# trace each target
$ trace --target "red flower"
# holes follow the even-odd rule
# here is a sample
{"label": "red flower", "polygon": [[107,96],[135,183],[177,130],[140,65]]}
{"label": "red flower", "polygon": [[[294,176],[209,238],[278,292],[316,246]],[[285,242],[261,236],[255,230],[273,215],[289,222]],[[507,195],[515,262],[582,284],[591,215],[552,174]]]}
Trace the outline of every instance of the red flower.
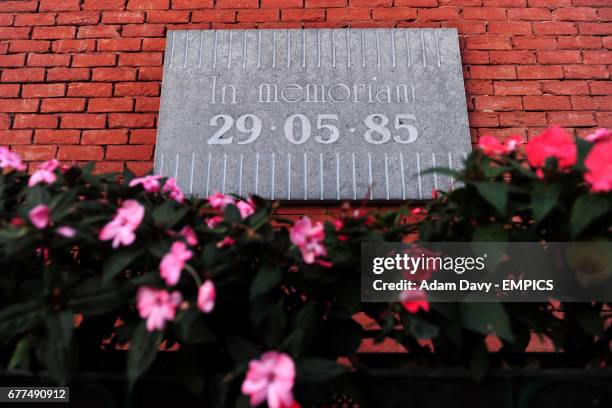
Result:
{"label": "red flower", "polygon": [[577,149],[572,137],[560,128],[556,127],[552,127],[530,140],[525,149],[528,161],[532,167],[541,168],[545,166],[547,158],[556,158],[558,163],[558,168],[561,170],[566,169],[572,166],[576,163],[577,155]]}
{"label": "red flower", "polygon": [[596,192],[608,192],[612,191],[612,140],[608,141],[596,143],[585,159],[585,166],[587,170],[584,176],[585,181],[591,186],[591,191]]}
{"label": "red flower", "polygon": [[426,294],[420,290],[416,290],[412,291],[406,290],[408,291],[403,291],[400,295],[400,301],[402,305],[409,313],[414,314],[421,310],[428,312],[429,310],[429,303]]}

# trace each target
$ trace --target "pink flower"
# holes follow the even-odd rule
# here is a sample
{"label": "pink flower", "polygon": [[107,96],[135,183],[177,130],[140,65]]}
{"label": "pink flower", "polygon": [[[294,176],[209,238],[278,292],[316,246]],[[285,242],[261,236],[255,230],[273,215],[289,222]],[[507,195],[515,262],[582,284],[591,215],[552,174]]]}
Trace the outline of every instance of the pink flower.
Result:
{"label": "pink flower", "polygon": [[182,299],[181,294],[177,291],[169,293],[168,291],[155,289],[150,287],[140,287],[137,293],[137,308],[141,317],[147,319],[146,326],[148,331],[161,330],[165,328],[166,322],[174,319],[176,315],[176,310]]}
{"label": "pink flower", "polygon": [[422,215],[427,214],[427,210],[421,207],[416,207],[412,209],[411,212],[412,215]]}
{"label": "pink flower", "polygon": [[599,128],[593,133],[585,137],[585,140],[593,143],[609,141],[612,140],[612,131],[611,129]]}
{"label": "pink flower", "polygon": [[300,250],[305,263],[310,264],[314,263],[316,257],[327,255],[327,251],[323,243],[325,236],[323,225],[318,221],[314,226],[309,217],[306,216],[296,221],[290,232],[290,239]]}
{"label": "pink flower", "polygon": [[479,140],[478,146],[483,153],[489,157],[493,157],[509,153],[515,150],[522,142],[522,138],[518,135],[514,135],[507,138],[504,143],[500,142],[499,140],[492,136],[488,135],[483,135]]}
{"label": "pink flower", "polygon": [[182,203],[184,199],[184,195],[182,191],[177,184],[176,180],[171,177],[166,180],[163,188],[163,192],[168,193],[169,197],[177,202]]}
{"label": "pink flower", "polygon": [[34,186],[39,183],[51,184],[55,182],[57,178],[55,171],[60,165],[59,161],[54,159],[45,162],[40,165],[37,171],[32,174],[28,182],[28,186],[30,187]]}
{"label": "pink flower", "polygon": [[60,235],[67,238],[72,238],[76,235],[76,231],[74,228],[67,226],[61,226],[56,229],[56,232]]}
{"label": "pink flower", "polygon": [[512,135],[507,138],[504,142],[505,150],[506,154],[516,150],[523,142],[522,137],[519,135]]}
{"label": "pink flower", "polygon": [[208,227],[212,229],[216,227],[219,223],[223,221],[223,217],[219,215],[215,216],[214,216],[206,220],[206,223]]}
{"label": "pink flower", "polygon": [[400,301],[402,305],[409,313],[413,314],[417,313],[421,309],[426,312],[430,311],[429,310],[429,303],[427,300],[426,294],[420,290],[405,290],[400,295]]}
{"label": "pink flower", "polygon": [[246,201],[239,201],[236,205],[240,213],[242,219],[246,219],[248,216],[252,215],[255,211],[255,205],[253,201],[250,198]]}
{"label": "pink flower", "polygon": [[169,252],[164,255],[160,263],[160,274],[165,280],[168,285],[175,285],[178,281],[186,261],[192,258],[193,253],[189,250],[184,242],[177,241],[172,244]]}
{"label": "pink flower", "polygon": [[547,158],[556,158],[558,163],[559,170],[567,169],[576,163],[577,149],[575,144],[571,136],[561,129],[557,127],[553,127],[543,132],[542,134],[531,139],[528,143],[525,149],[528,161],[532,167],[541,168],[545,166]]}
{"label": "pink flower", "polygon": [[38,229],[43,229],[50,225],[51,221],[51,215],[50,211],[49,206],[42,204],[36,206],[29,211],[29,218],[34,227]]}
{"label": "pink flower", "polygon": [[439,194],[438,190],[434,189],[432,189],[431,196],[433,200],[436,200],[438,198]]}
{"label": "pink flower", "polygon": [[263,354],[259,360],[253,360],[249,362],[249,368],[241,388],[243,394],[250,396],[250,402],[251,406],[256,406],[266,401],[269,408],[287,408],[293,405],[294,399],[292,390],[295,378],[295,365],[292,359],[286,354],[274,351],[270,351]]}
{"label": "pink flower", "polygon": [[229,246],[232,246],[236,241],[232,237],[228,236],[225,236],[223,240],[218,242],[216,246],[218,247],[216,248],[221,248]]}
{"label": "pink flower", "polygon": [[198,307],[202,312],[206,313],[210,313],[214,309],[216,296],[216,290],[214,285],[211,280],[206,280],[200,287],[198,291],[198,296],[197,301]]}
{"label": "pink flower", "polygon": [[586,168],[586,172],[584,176],[585,181],[591,186],[591,192],[608,192],[612,191],[612,139],[608,140],[608,141],[596,143],[587,156],[584,163]]}
{"label": "pink flower", "polygon": [[129,187],[133,187],[141,185],[146,192],[153,193],[160,191],[160,182],[161,176],[157,175],[148,175],[146,176],[132,179],[129,184]]}
{"label": "pink flower", "polygon": [[99,239],[103,241],[112,240],[112,247],[116,248],[121,245],[128,246],[134,242],[135,238],[135,232],[144,218],[145,208],[135,200],[125,200],[122,205],[118,210],[114,218],[102,228],[99,235]]}
{"label": "pink flower", "polygon": [[17,154],[4,147],[0,147],[0,168],[4,169],[6,168],[10,168],[15,170],[22,171],[26,169],[26,165],[22,162],[20,156]]}
{"label": "pink flower", "polygon": [[192,227],[188,226],[184,226],[179,232],[179,235],[183,236],[188,244],[191,246],[195,246],[198,245],[198,239],[196,234]]}
{"label": "pink flower", "polygon": [[231,196],[222,194],[218,192],[216,192],[207,198],[212,208],[220,211],[224,209],[227,205],[236,203],[235,201]]}

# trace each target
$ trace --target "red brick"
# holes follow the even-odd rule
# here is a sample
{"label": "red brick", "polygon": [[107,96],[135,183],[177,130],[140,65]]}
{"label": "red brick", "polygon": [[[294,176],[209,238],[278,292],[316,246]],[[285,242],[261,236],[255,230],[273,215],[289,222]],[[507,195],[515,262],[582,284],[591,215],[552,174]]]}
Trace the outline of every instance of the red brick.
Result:
{"label": "red brick", "polygon": [[150,23],[184,23],[189,21],[189,11],[164,10],[148,11],[146,20]]}
{"label": "red brick", "polygon": [[27,84],[23,85],[22,92],[22,97],[25,98],[52,97],[60,97],[64,96],[66,87],[65,84]]}
{"label": "red brick", "polygon": [[427,8],[418,10],[418,17],[420,21],[436,21],[457,20],[461,19],[458,8],[454,7],[440,7],[436,8]]}
{"label": "red brick", "polygon": [[546,126],[547,122],[546,113],[544,112],[501,112],[499,115],[500,126]]}
{"label": "red brick", "polygon": [[149,145],[126,145],[124,146],[108,146],[106,152],[106,160],[148,160],[152,158],[153,146]]}
{"label": "red brick", "polygon": [[604,48],[611,49],[612,49],[612,36],[607,36],[609,37],[603,37],[602,39]]}
{"label": "red brick", "polygon": [[14,21],[14,16],[10,14],[0,14],[0,26],[12,26]]}
{"label": "red brick", "polygon": [[516,36],[511,39],[515,49],[557,49],[557,44],[555,38],[551,37],[539,36]]}
{"label": "red brick", "polygon": [[522,108],[521,97],[515,96],[475,96],[475,105],[476,109],[481,110],[507,111],[516,110],[521,110]]}
{"label": "red brick", "polygon": [[130,144],[151,144],[151,145],[156,143],[156,136],[157,132],[156,129],[133,129],[130,133]]}
{"label": "red brick", "polygon": [[127,9],[138,9],[147,10],[160,9],[165,10],[170,7],[170,0],[128,0]]}
{"label": "red brick", "polygon": [[39,11],[69,11],[80,10],[80,0],[40,0]]}
{"label": "red brick", "polygon": [[495,95],[539,95],[542,93],[540,89],[540,81],[495,81],[494,83]]}
{"label": "red brick", "polygon": [[158,96],[160,91],[160,87],[159,83],[155,82],[126,82],[124,83],[119,83],[115,85],[115,89],[114,96]]}
{"label": "red brick", "polygon": [[102,24],[124,24],[143,23],[145,18],[145,14],[141,11],[110,11],[102,13]]}
{"label": "red brick", "polygon": [[529,21],[546,20],[552,20],[552,14],[550,10],[546,8],[512,8],[507,11],[509,21],[510,20],[525,20]]}
{"label": "red brick", "polygon": [[554,79],[563,77],[563,70],[561,66],[555,65],[548,66],[518,66],[517,69],[518,79]]}
{"label": "red brick", "polygon": [[490,60],[492,64],[532,64],[536,62],[535,53],[531,51],[525,50],[520,50],[516,51],[490,51]]}
{"label": "red brick", "polygon": [[12,150],[21,156],[23,160],[28,161],[42,161],[49,160],[55,158],[57,147],[48,145],[32,145],[30,146],[15,146]]}
{"label": "red brick", "polygon": [[97,24],[100,19],[100,15],[98,12],[90,11],[82,11],[84,12],[62,13],[58,14],[58,17],[57,21],[58,25],[88,25]]}
{"label": "red brick", "polygon": [[556,50],[554,51],[541,51],[537,52],[537,59],[538,63],[543,64],[556,64],[575,63],[579,63],[583,60],[579,51],[563,50]]}
{"label": "red brick", "polygon": [[69,145],[65,146],[59,146],[58,157],[59,160],[78,160],[82,161],[93,160],[102,160],[104,156],[104,149],[100,146],[78,146]]}
{"label": "red brick", "polygon": [[487,7],[464,7],[462,10],[462,18],[469,20],[485,20],[489,21],[500,20],[507,20],[506,10],[505,8]]}
{"label": "red brick", "polygon": [[13,126],[14,129],[47,128],[57,128],[58,119],[57,115],[28,114],[17,114],[14,119]]}
{"label": "red brick", "polygon": [[67,95],[71,97],[110,97],[112,94],[112,84],[108,83],[69,83],[68,88]]}
{"label": "red brick", "polygon": [[121,144],[126,144],[128,141],[128,131],[125,129],[116,129],[112,130],[87,130],[83,131],[82,137],[81,144],[86,145],[98,145]]}
{"label": "red brick", "polygon": [[158,112],[160,104],[160,97],[135,97],[135,112]]}
{"label": "red brick", "polygon": [[541,85],[543,92],[548,94],[563,95],[589,94],[589,87],[587,81],[577,81],[565,80],[563,81],[541,81]]}
{"label": "red brick", "polygon": [[116,55],[109,53],[104,54],[100,53],[91,54],[82,54],[74,55],[72,65],[74,67],[89,67],[112,66],[116,66]]}
{"label": "red brick", "polygon": [[41,107],[41,112],[80,112],[84,111],[85,105],[85,98],[55,98],[53,99],[43,99]]}
{"label": "red brick", "polygon": [[600,64],[612,64],[612,51],[583,51],[584,64],[593,64],[595,65]]}
{"label": "red brick", "polygon": [[162,79],[163,71],[162,67],[142,67],[138,68],[139,74],[138,79],[142,81],[147,81],[156,80],[161,81]]}
{"label": "red brick", "polygon": [[496,35],[479,35],[477,36],[470,36],[466,37],[466,48],[471,49],[498,50],[509,50],[513,48],[510,42],[510,38],[508,36]]}
{"label": "red brick", "polygon": [[14,25],[17,26],[47,26],[55,24],[55,15],[47,13],[37,13],[35,14],[18,14],[15,16]]}
{"label": "red brick", "polygon": [[38,7],[38,1],[29,1],[17,0],[15,1],[4,1],[0,2],[0,12],[29,12],[36,11]]}
{"label": "red brick", "polygon": [[40,66],[45,67],[64,66],[68,66],[70,62],[70,55],[60,54],[29,54],[28,59],[28,66]]}
{"label": "red brick", "polygon": [[166,42],[164,38],[145,38],[144,40],[143,38],[142,49],[144,51],[164,51],[165,49]]}
{"label": "red brick", "polygon": [[360,8],[353,7],[349,8],[337,9],[335,8],[327,10],[327,21],[345,21],[366,20],[370,20],[371,14],[371,10],[368,8]]}
{"label": "red brick", "polygon": [[[190,10],[208,8],[213,8],[214,0],[172,0],[172,9],[183,9]],[[295,2],[296,0],[285,0],[283,7],[292,7],[292,1]],[[264,0],[262,6],[265,7],[265,0]],[[301,3],[303,0],[297,0]]]}
{"label": "red brick", "polygon": [[0,84],[0,98],[15,98],[19,96],[20,85],[18,84]]}
{"label": "red brick", "polygon": [[237,21],[242,22],[267,22],[279,20],[279,11],[272,9],[260,9],[254,10],[248,9],[238,10]]}
{"label": "red brick", "polygon": [[136,113],[113,113],[109,115],[109,127],[112,128],[120,127],[135,128],[139,128],[154,127],[154,114]]}
{"label": "red brick", "polygon": [[123,38],[119,39],[102,39],[98,40],[98,51],[139,51],[141,47],[141,40],[138,38]]}
{"label": "red brick", "polygon": [[28,52],[45,52],[49,51],[51,42],[49,41],[23,40],[13,40],[9,42],[9,50],[11,53]]}
{"label": "red brick", "polygon": [[39,103],[39,99],[2,99],[0,102],[0,112],[6,112],[10,113],[21,112],[36,112],[38,108]]}
{"label": "red brick", "polygon": [[571,101],[572,109],[575,110],[600,111],[603,111],[612,109],[612,94],[607,96],[572,96]]}
{"label": "red brick", "polygon": [[136,78],[136,68],[122,67],[117,67],[113,68],[94,68],[92,71],[92,81],[134,81]]}
{"label": "red brick", "polygon": [[[300,8],[304,6],[304,0],[261,0],[261,8],[277,8],[281,9],[296,8]],[[189,0],[173,0],[176,1],[191,1]],[[173,8],[177,8],[173,4]]]}
{"label": "red brick", "polygon": [[71,114],[65,114],[61,116],[60,128],[93,129],[105,128],[106,122],[106,114],[99,114],[73,113]]}
{"label": "red brick", "polygon": [[88,80],[90,75],[90,70],[86,68],[52,68],[47,71],[47,81],[75,81]]}
{"label": "red brick", "polygon": [[132,98],[94,98],[89,100],[88,107],[88,112],[128,112],[132,111],[134,103]]}
{"label": "red brick", "polygon": [[385,7],[391,7],[393,4],[393,0],[349,0],[349,6],[354,7],[370,7],[374,8]]}
{"label": "red brick", "polygon": [[526,0],[484,0],[483,3],[484,6],[503,7],[522,7],[526,6],[527,2]]}
{"label": "red brick", "polygon": [[6,69],[2,70],[1,78],[2,82],[16,82],[20,83],[27,82],[44,82],[45,70],[44,68],[18,68],[16,69]]}
{"label": "red brick", "polygon": [[125,9],[126,0],[84,0],[83,6],[83,10],[121,10]]}
{"label": "red brick", "polygon": [[0,130],[0,145],[28,145],[32,143],[32,130]]}
{"label": "red brick", "polygon": [[463,64],[487,64],[490,62],[489,57],[489,53],[486,51],[469,50],[465,50],[461,52]]}
{"label": "red brick", "polygon": [[417,17],[417,12],[414,8],[402,7],[397,7],[393,8],[377,8],[372,10],[372,18],[375,20],[415,20]]}
{"label": "red brick", "polygon": [[129,170],[135,174],[140,176],[145,175],[151,172],[153,166],[151,161],[145,161],[147,162],[139,161],[128,161],[130,162],[126,162],[126,165]]}
{"label": "red brick", "polygon": [[571,5],[572,1],[573,0],[528,0],[529,7],[556,7],[567,6]]}
{"label": "red brick", "polygon": [[563,67],[564,73],[565,78],[588,79],[594,79],[598,78],[605,79],[609,78],[610,74],[606,66],[600,65],[568,65]]}
{"label": "red brick", "polygon": [[569,8],[560,8],[553,11],[554,18],[558,21],[577,21],[581,20],[586,21],[593,21],[597,20],[597,10],[593,8],[575,7]]}
{"label": "red brick", "polygon": [[[123,26],[122,37],[159,37],[163,36],[164,30],[164,25],[146,24],[136,24],[134,25],[127,25]],[[192,21],[196,22],[195,20]]]}
{"label": "red brick", "polygon": [[192,14],[192,22],[235,22],[236,20],[237,12],[233,10],[204,10],[200,11],[194,11]]}
{"label": "red brick", "polygon": [[29,37],[31,28],[27,27],[21,27],[17,28],[9,27],[0,27],[0,40],[24,39],[28,39]]}
{"label": "red brick", "polygon": [[612,82],[608,81],[590,81],[589,83],[590,91],[592,94],[597,95],[612,95]]}
{"label": "red brick", "polygon": [[566,110],[571,109],[570,99],[566,96],[559,96],[546,95],[542,96],[523,96],[523,103],[525,110],[551,111],[554,110]]}
{"label": "red brick", "polygon": [[95,26],[85,26],[79,27],[77,38],[110,38],[119,37],[119,25],[97,25]]}
{"label": "red brick", "polygon": [[75,53],[94,52],[96,45],[96,40],[78,40],[66,39],[64,40],[60,40],[54,41],[52,46],[53,52],[58,53]]}
{"label": "red brick", "polygon": [[35,27],[32,34],[32,39],[55,39],[74,38],[76,33],[76,27],[63,26],[59,27]]}
{"label": "red brick", "polygon": [[247,8],[258,8],[259,4],[259,0],[217,0],[216,5],[219,8],[230,8],[234,9]]}
{"label": "red brick", "polygon": [[550,125],[563,126],[567,126],[571,127],[576,126],[595,126],[596,124],[593,113],[589,112],[573,112],[570,111],[566,112],[551,112],[547,113],[548,119]]}
{"label": "red brick", "polygon": [[498,113],[488,112],[468,112],[469,121],[470,127],[494,127],[499,126],[499,120]]}
{"label": "red brick", "polygon": [[513,65],[503,66],[491,66],[477,65],[470,67],[470,77],[474,79],[516,79],[516,69]]}
{"label": "red brick", "polygon": [[[305,8],[312,8],[333,7],[348,7],[348,0],[305,0]],[[397,4],[402,6],[404,4]]]}
{"label": "red brick", "polygon": [[140,52],[142,53],[126,54],[121,54],[119,57],[119,66],[161,66],[162,62],[163,54],[160,52]]}
{"label": "red brick", "polygon": [[63,130],[41,129],[36,129],[34,136],[34,142],[37,144],[78,144],[80,139],[80,130]]}
{"label": "red brick", "polygon": [[535,34],[550,35],[560,35],[577,34],[578,32],[576,24],[568,22],[533,22],[533,30]]}
{"label": "red brick", "polygon": [[0,55],[0,68],[3,67],[21,67],[25,65],[25,54],[13,54],[11,55]]}
{"label": "red brick", "polygon": [[486,22],[482,21],[466,20],[460,21],[451,21],[443,22],[445,28],[457,28],[459,35],[482,34],[486,32]]}
{"label": "red brick", "polygon": [[602,41],[601,37],[591,36],[561,36],[557,38],[558,47],[561,49],[598,49],[602,48]]}
{"label": "red brick", "polygon": [[493,21],[488,24],[488,32],[495,34],[523,35],[528,35],[532,34],[532,27],[530,22],[510,21]]}
{"label": "red brick", "polygon": [[598,127],[605,127],[609,128],[612,127],[612,112],[597,112],[595,116],[596,116],[596,122]]}

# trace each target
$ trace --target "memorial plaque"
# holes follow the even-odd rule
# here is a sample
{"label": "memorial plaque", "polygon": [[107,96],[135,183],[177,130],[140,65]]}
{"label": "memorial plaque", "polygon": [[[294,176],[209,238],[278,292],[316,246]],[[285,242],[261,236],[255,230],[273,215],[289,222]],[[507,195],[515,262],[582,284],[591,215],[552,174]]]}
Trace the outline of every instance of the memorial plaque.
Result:
{"label": "memorial plaque", "polygon": [[429,198],[432,189],[448,189],[453,180],[447,176],[421,173],[432,166],[459,167],[471,147],[458,38],[456,29],[322,29],[318,30],[231,30],[169,31],[167,41],[155,163],[155,173],[174,177],[186,193],[203,197],[217,191],[241,195],[256,194],[266,198],[296,200],[392,199]]}

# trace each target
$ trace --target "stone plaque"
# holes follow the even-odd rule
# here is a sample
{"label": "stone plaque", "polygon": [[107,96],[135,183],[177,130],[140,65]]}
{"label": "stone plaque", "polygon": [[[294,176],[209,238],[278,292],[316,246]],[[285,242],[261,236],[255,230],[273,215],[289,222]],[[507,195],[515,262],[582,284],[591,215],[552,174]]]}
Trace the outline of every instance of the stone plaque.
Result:
{"label": "stone plaque", "polygon": [[456,29],[322,29],[318,30],[231,30],[169,31],[167,41],[155,163],[155,173],[176,178],[185,193],[203,197],[217,191],[242,195],[255,194],[272,199],[307,200],[337,200],[429,198],[432,189],[448,189],[454,180],[446,176],[421,173],[432,166],[459,167],[471,147],[458,38]]}

